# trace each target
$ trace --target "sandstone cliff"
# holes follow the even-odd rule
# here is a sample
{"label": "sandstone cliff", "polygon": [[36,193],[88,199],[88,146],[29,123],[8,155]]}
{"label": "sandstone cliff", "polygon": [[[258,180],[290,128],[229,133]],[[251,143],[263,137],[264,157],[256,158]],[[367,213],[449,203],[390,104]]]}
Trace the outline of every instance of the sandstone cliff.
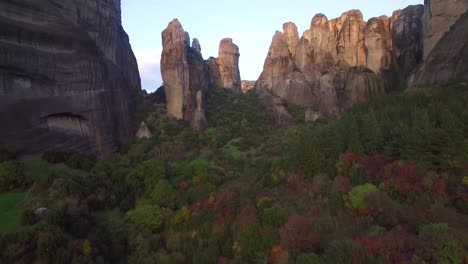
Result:
{"label": "sandstone cliff", "polygon": [[312,108],[329,117],[335,117],[339,116],[356,102],[364,101],[371,96],[385,93],[388,88],[384,79],[401,79],[419,63],[422,57],[422,25],[423,7],[419,5],[409,7],[395,14],[390,18],[384,16],[364,21],[362,13],[358,10],[352,10],[342,14],[339,18],[329,20],[324,14],[318,14],[312,19],[310,27],[299,40],[296,26],[291,22],[283,24],[283,32],[277,31],[274,36],[265,62],[263,71],[256,84],[256,88],[266,90],[292,103]]}
{"label": "sandstone cliff", "polygon": [[163,47],[161,59],[161,71],[165,87],[165,92],[167,109],[169,114],[178,119],[183,119],[189,121],[192,127],[196,130],[204,129],[207,125],[205,111],[206,95],[210,87],[215,87],[230,89],[237,93],[241,93],[241,83],[238,63],[239,61],[239,48],[228,38],[221,40],[219,48],[219,57],[204,61],[201,52],[201,46],[198,40],[194,39],[191,46],[189,34],[185,32],[178,20],[174,19],[162,33]]}
{"label": "sandstone cliff", "polygon": [[0,120],[2,127],[0,134],[0,142],[11,145],[25,151],[39,151],[49,148],[63,148],[81,151],[105,153],[114,150],[116,141],[133,135],[135,96],[140,90],[140,81],[137,64],[129,43],[128,37],[121,25],[120,0],[87,1],[83,0],[18,0],[18,1],[0,1]]}

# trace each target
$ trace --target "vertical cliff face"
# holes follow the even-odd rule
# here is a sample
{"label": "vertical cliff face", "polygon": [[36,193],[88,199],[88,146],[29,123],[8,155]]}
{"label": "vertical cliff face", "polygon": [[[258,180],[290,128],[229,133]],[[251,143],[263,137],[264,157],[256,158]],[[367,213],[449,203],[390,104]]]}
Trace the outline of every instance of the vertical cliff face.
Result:
{"label": "vertical cliff face", "polygon": [[468,0],[425,0],[424,7],[425,7],[424,14],[424,58],[428,58],[427,57],[435,46],[457,21],[464,13],[468,11]]}
{"label": "vertical cliff face", "polygon": [[423,21],[424,7],[420,5],[413,5],[415,6],[410,6],[400,11],[395,11],[392,17],[393,25],[392,31],[393,49],[393,55],[396,66],[402,78],[407,78],[417,65],[422,62],[423,54],[423,40],[424,36],[423,31]]}
{"label": "vertical cliff face", "polygon": [[424,62],[415,74],[410,77],[407,84],[412,88],[435,82],[442,82],[452,80],[468,80],[468,13],[468,0],[449,0],[445,1],[433,0],[425,0],[425,7],[424,20],[423,22],[425,35],[424,42]]}
{"label": "vertical cliff face", "polygon": [[434,47],[426,58],[423,64],[416,73],[409,81],[409,86],[414,88],[419,86],[436,82],[442,82],[452,80],[468,80],[468,12],[459,17],[460,18],[444,36],[440,40]]}
{"label": "vertical cliff face", "polygon": [[[103,153],[114,150],[116,141],[131,136],[133,132],[133,115],[135,104],[134,99],[140,88],[140,80],[136,60],[130,47],[129,40],[121,25],[120,10],[120,0],[87,1],[83,0],[19,0],[0,2],[0,121],[3,125],[0,136],[0,141],[4,144],[12,145],[26,151],[37,151],[49,148],[67,148],[76,150]],[[76,134],[80,125],[87,127],[87,134]]]}
{"label": "vertical cliff face", "polygon": [[284,24],[282,32],[277,32],[273,38],[264,66],[263,71],[256,84],[256,88],[266,90],[292,103],[312,108],[329,117],[336,117],[340,115],[355,103],[367,100],[371,96],[385,93],[386,89],[384,79],[397,78],[400,72],[410,71],[421,61],[422,47],[422,24],[423,6],[411,6],[397,13],[391,18],[384,16],[364,21],[362,13],[358,10],[352,10],[344,13],[338,18],[330,20],[323,14],[318,14],[312,19],[310,28],[303,33],[302,37],[298,40],[297,27],[291,22]]}
{"label": "vertical cliff face", "polygon": [[198,40],[194,39],[190,47],[190,37],[184,30],[178,20],[174,19],[162,33],[163,45],[163,49],[161,59],[161,71],[165,87],[166,102],[168,113],[177,118],[189,121],[195,130],[200,130],[206,127],[207,124],[205,112],[205,99],[209,88],[215,86],[222,88],[230,89],[237,93],[241,93],[241,83],[238,62],[239,64],[239,48],[233,43],[232,39],[228,38],[221,40],[219,48],[219,57],[204,61],[201,52],[201,46]]}

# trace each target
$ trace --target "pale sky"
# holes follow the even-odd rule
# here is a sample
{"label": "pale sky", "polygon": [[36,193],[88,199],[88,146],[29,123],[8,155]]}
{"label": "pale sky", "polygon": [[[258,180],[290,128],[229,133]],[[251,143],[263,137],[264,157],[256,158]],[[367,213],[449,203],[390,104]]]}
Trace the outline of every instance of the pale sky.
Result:
{"label": "pale sky", "polygon": [[271,40],[276,30],[282,30],[283,23],[291,21],[297,25],[300,35],[309,28],[311,20],[316,13],[323,13],[330,19],[340,16],[343,12],[353,9],[361,9],[365,19],[382,15],[391,15],[394,10],[401,9],[413,4],[423,4],[423,0],[289,0],[248,0],[226,1],[203,0],[195,1],[143,0],[122,0],[122,13],[123,25],[130,38],[131,45],[137,58],[142,82],[142,88],[152,92],[161,85],[162,81],[159,64],[162,47],[161,33],[173,18],[178,18],[185,30],[190,33],[190,37],[199,39],[202,49],[203,58],[217,57],[219,43],[222,38],[229,37],[240,47],[240,71],[242,80],[256,80],[261,73]]}

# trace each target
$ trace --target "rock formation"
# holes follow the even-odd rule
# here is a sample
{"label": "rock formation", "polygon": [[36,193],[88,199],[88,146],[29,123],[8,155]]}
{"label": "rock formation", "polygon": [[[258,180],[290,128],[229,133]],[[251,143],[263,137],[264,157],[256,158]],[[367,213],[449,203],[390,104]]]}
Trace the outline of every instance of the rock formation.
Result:
{"label": "rock formation", "polygon": [[149,139],[153,136],[148,127],[144,121],[141,122],[136,134],[136,138],[141,139]]}
{"label": "rock formation", "polygon": [[18,1],[0,1],[0,121],[2,125],[0,132],[0,143],[12,145],[18,147],[20,151],[40,151],[52,148],[69,149],[86,152],[105,153],[114,150],[116,140],[123,139],[134,135],[133,123],[134,99],[140,88],[140,81],[137,64],[129,43],[128,37],[121,25],[120,0],[87,1],[83,0],[16,0]]}
{"label": "rock formation", "polygon": [[255,88],[255,85],[256,81],[254,81],[242,80],[241,83],[241,89],[243,93],[245,93]]}
{"label": "rock formation", "polygon": [[419,63],[421,63],[423,56],[423,27],[422,20],[424,12],[424,7],[420,5],[412,5],[400,11],[395,11],[392,17],[393,25],[392,30],[393,52],[394,62],[398,71],[400,74],[400,78],[406,79]]}
{"label": "rock formation", "polygon": [[450,31],[446,33],[434,47],[426,58],[423,64],[414,76],[409,81],[409,87],[415,87],[440,81],[440,82],[452,80],[468,80],[468,19],[468,11],[453,25]]}
{"label": "rock formation", "polygon": [[201,46],[198,40],[194,39],[191,46],[189,34],[185,32],[178,20],[174,19],[162,33],[163,49],[161,59],[161,71],[164,83],[167,108],[169,114],[178,119],[183,119],[189,121],[195,130],[200,130],[206,127],[205,102],[206,95],[210,86],[216,86],[222,88],[231,89],[240,94],[241,83],[238,64],[239,60],[239,48],[228,38],[221,40],[219,51],[219,58],[211,58],[207,61],[204,61],[201,53]]}
{"label": "rock formation", "polygon": [[233,43],[232,39],[226,38],[221,41],[219,47],[219,54],[217,59],[211,58],[209,59],[210,69],[210,75],[212,84],[218,87],[223,88],[230,89],[237,93],[241,93],[241,82],[239,68],[239,57],[240,55],[238,46]]}
{"label": "rock formation", "polygon": [[352,10],[344,13],[338,18],[330,20],[323,14],[318,14],[312,19],[310,27],[299,40],[296,26],[290,22],[283,24],[283,32],[277,31],[274,36],[265,62],[263,71],[256,84],[257,89],[266,90],[292,103],[308,107],[328,117],[336,117],[340,115],[355,103],[365,101],[371,96],[385,93],[387,88],[384,79],[389,79],[399,75],[400,70],[405,72],[411,70],[421,61],[422,47],[422,24],[423,6],[411,6],[402,11],[396,12],[392,18],[384,16],[371,19],[365,23],[360,10]]}
{"label": "rock formation", "polygon": [[424,58],[426,58],[439,41],[443,37],[445,33],[449,31],[451,27],[464,13],[468,11],[468,0],[425,0],[424,23]]}

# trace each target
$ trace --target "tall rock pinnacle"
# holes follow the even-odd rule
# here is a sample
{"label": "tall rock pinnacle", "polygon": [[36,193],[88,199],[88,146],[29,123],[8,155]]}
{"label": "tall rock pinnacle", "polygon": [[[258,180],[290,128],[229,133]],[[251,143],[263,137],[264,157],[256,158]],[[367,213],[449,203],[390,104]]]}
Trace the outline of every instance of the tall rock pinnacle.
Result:
{"label": "tall rock pinnacle", "polygon": [[206,125],[206,120],[204,106],[205,94],[208,89],[208,80],[206,72],[205,63],[201,55],[201,49],[198,40],[193,40],[193,47],[190,46],[190,39],[188,33],[186,33],[177,19],[174,19],[162,33],[163,51],[161,57],[161,71],[165,87],[166,101],[168,113],[178,119],[183,119],[189,121],[195,130],[202,130]]}
{"label": "tall rock pinnacle", "polygon": [[165,87],[166,101],[168,113],[178,119],[183,119],[189,121],[195,130],[200,130],[206,127],[207,123],[205,113],[205,99],[210,87],[216,87],[230,89],[237,93],[241,93],[241,82],[239,70],[239,47],[233,43],[232,39],[228,38],[221,40],[219,47],[219,57],[204,61],[201,52],[201,46],[199,40],[194,38],[191,47],[189,34],[185,32],[178,20],[174,19],[162,33],[163,47],[161,59],[161,71]]}

